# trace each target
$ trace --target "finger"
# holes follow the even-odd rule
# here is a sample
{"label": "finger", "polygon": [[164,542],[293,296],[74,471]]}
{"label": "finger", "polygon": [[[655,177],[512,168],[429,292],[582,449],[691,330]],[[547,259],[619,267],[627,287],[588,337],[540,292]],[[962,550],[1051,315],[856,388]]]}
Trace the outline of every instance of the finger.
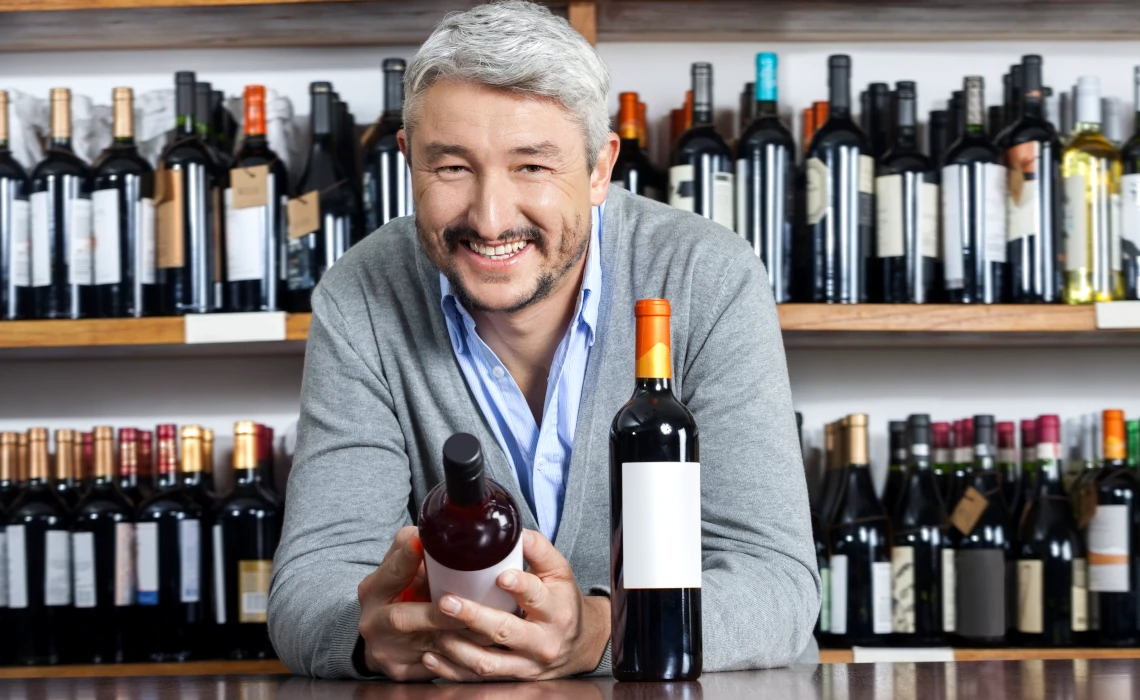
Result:
{"label": "finger", "polygon": [[459,598],[453,595],[447,595],[440,601],[439,609],[442,613],[456,621],[460,622],[469,629],[488,637],[493,643],[524,652],[534,652],[545,637],[540,627],[535,623],[521,619],[517,615]]}
{"label": "finger", "polygon": [[547,609],[553,601],[553,596],[542,580],[533,574],[512,570],[504,571],[498,578],[497,582],[500,588],[510,593],[524,612],[528,620],[538,620],[549,621],[551,617],[551,611]]}
{"label": "finger", "polygon": [[422,664],[428,670],[443,680],[459,683],[481,682],[487,680],[477,675],[473,672],[453,662],[439,654],[428,652],[423,655]]}
{"label": "finger", "polygon": [[455,630],[455,633],[474,643],[484,647],[496,646],[495,642],[483,634],[472,631],[468,629]]}
{"label": "finger", "polygon": [[381,634],[395,633],[409,635],[461,629],[465,626],[463,622],[441,613],[437,606],[429,602],[418,603],[410,602],[407,603],[393,603],[378,610],[376,626]]}
{"label": "finger", "polygon": [[[482,647],[452,633],[442,633],[436,640],[437,652],[431,652],[438,662],[442,657],[453,666],[472,674],[482,680],[490,680],[507,678],[529,680],[536,680],[544,669],[535,662],[520,653],[510,650]],[[428,658],[424,658],[425,667],[431,669]]]}
{"label": "finger", "polygon": [[567,560],[550,542],[541,532],[529,530],[523,530],[524,546],[523,552],[525,561],[530,567],[532,573],[540,578],[555,577],[570,580],[574,580],[572,570]]}
{"label": "finger", "polygon": [[398,538],[380,566],[362,582],[363,593],[385,601],[396,600],[414,580],[423,562],[423,548],[418,536],[414,532],[406,533],[409,528],[404,528],[398,534]]}

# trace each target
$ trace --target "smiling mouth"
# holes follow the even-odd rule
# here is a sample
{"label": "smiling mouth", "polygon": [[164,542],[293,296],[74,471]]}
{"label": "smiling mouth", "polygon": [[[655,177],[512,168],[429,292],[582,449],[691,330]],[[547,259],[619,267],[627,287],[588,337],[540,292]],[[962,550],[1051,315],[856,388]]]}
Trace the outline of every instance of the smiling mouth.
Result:
{"label": "smiling mouth", "polygon": [[469,240],[465,243],[475,253],[491,261],[500,261],[507,260],[519,254],[531,245],[531,241],[523,240],[502,244],[492,246],[484,245],[476,241]]}

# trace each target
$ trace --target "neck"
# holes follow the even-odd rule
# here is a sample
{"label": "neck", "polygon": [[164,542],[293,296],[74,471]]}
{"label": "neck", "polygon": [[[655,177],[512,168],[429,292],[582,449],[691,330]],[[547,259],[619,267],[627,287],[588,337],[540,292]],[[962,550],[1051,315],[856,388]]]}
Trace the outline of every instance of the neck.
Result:
{"label": "neck", "polygon": [[55,149],[71,150],[71,137],[62,137],[52,136],[50,140],[50,148]]}
{"label": "neck", "polygon": [[896,134],[894,150],[900,152],[910,152],[916,150],[916,131],[914,126],[899,126],[896,130]]}
{"label": "neck", "polygon": [[1043,102],[1039,97],[1034,99],[1026,99],[1022,102],[1021,113],[1023,116],[1037,119],[1043,118],[1044,109]]}
{"label": "neck", "polygon": [[756,114],[757,118],[772,118],[778,116],[777,102],[774,100],[761,100],[756,102]]}
{"label": "neck", "polygon": [[236,485],[248,485],[260,482],[260,477],[258,469],[256,466],[249,467],[235,468],[234,473],[234,480]]}
{"label": "neck", "polygon": [[176,134],[183,136],[190,136],[197,135],[197,131],[193,115],[185,114],[177,116],[176,123]]}

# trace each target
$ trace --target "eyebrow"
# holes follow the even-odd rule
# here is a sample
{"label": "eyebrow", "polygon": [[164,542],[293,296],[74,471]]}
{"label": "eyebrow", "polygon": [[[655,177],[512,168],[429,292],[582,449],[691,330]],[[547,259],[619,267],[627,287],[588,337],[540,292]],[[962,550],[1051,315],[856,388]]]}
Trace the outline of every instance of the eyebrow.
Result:
{"label": "eyebrow", "polygon": [[516,147],[510,150],[512,155],[541,156],[550,157],[560,155],[561,152],[557,145],[549,141],[545,141],[537,144]]}
{"label": "eyebrow", "polygon": [[[456,144],[448,144],[440,142],[431,142],[426,148],[427,163],[433,163],[446,156],[451,155],[465,157],[470,156],[470,150],[464,146]],[[561,155],[561,149],[551,141],[544,141],[539,143],[515,147],[510,150],[511,155],[531,156],[554,157]]]}
{"label": "eyebrow", "polygon": [[448,155],[467,156],[470,152],[466,147],[454,144],[447,144],[439,142],[431,142],[426,149],[426,155],[428,163],[433,163],[437,161],[441,158]]}

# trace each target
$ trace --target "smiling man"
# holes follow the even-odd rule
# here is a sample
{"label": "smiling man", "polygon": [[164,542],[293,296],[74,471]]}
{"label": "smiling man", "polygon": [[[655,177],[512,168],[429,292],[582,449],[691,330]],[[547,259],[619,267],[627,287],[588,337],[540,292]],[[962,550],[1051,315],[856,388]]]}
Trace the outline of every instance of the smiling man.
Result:
{"label": "smiling man", "polygon": [[[820,598],[802,466],[778,321],[763,266],[741,239],[711,221],[609,187],[619,141],[608,125],[609,72],[594,50],[563,20],[534,4],[505,1],[447,17],[408,66],[401,146],[411,166],[416,214],[378,229],[336,263],[315,291],[297,446],[269,608],[270,632],[280,656],[293,671],[317,676],[422,680],[542,679],[609,670],[609,424],[634,388],[634,301],[649,296],[671,300],[675,388],[701,429],[704,670],[711,671],[790,664],[809,645]],[[516,598],[524,615],[510,615],[450,596],[430,603],[414,518],[427,492],[442,480],[443,441],[460,430],[479,437],[489,470],[523,507],[525,571],[507,571],[496,582]]]}

